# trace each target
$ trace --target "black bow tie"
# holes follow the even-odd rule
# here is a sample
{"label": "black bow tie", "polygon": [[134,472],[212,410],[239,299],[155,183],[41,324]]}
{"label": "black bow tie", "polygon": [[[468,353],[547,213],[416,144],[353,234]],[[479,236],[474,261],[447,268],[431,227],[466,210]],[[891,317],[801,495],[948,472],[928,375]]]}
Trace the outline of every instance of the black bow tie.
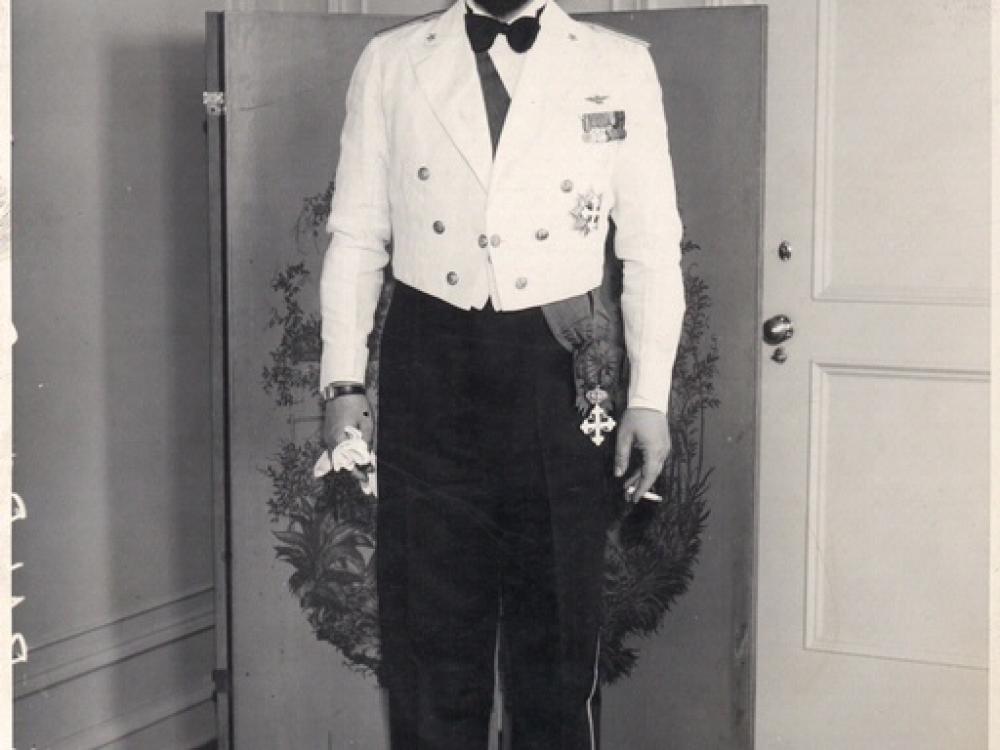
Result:
{"label": "black bow tie", "polygon": [[492,17],[473,13],[470,7],[465,17],[467,34],[474,52],[479,53],[488,51],[492,46],[498,34],[506,35],[511,49],[518,53],[524,53],[532,47],[538,35],[540,28],[540,17],[544,9],[543,5],[534,17],[526,16],[518,19],[512,23],[508,24]]}

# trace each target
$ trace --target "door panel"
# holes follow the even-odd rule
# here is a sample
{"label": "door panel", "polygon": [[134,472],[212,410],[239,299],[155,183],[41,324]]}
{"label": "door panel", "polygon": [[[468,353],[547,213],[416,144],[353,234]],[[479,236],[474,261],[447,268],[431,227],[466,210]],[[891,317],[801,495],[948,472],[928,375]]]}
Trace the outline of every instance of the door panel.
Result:
{"label": "door panel", "polygon": [[[665,97],[681,214],[688,238],[702,247],[688,256],[688,266],[705,280],[711,302],[710,327],[719,344],[720,372],[715,386],[721,406],[707,413],[705,465],[714,467],[708,523],[692,587],[674,606],[656,637],[636,642],[642,653],[633,677],[604,691],[602,736],[607,750],[662,750],[666,748],[720,750],[750,747],[752,730],[753,655],[751,646],[756,446],[751,430],[756,422],[756,370],[759,353],[757,284],[763,184],[762,159],[765,13],[757,8],[689,9],[585,16],[651,41]],[[650,18],[664,17],[663,28],[654,31]]]}
{"label": "door panel", "polygon": [[[815,362],[812,369],[810,488],[807,537],[811,542],[806,572],[807,619],[805,645],[807,649],[955,666],[986,667],[986,603],[987,551],[985,537],[968,539],[967,530],[985,528],[987,508],[979,496],[986,477],[988,414],[981,408],[988,389],[987,377],[978,372],[846,366]],[[949,470],[927,475],[911,470],[916,465],[934,465],[948,455]],[[912,430],[913,414],[924,414],[931,429]],[[952,446],[968,443],[968,449],[953,454]]]}
{"label": "door panel", "polygon": [[[345,17],[275,13],[226,13],[223,19],[226,98],[226,260],[230,506],[230,652],[233,747],[243,750],[385,748],[381,699],[374,682],[351,672],[336,649],[317,640],[295,597],[289,591],[289,566],[275,558],[274,524],[267,505],[274,486],[265,471],[284,444],[297,445],[315,434],[321,421],[312,401],[281,409],[263,387],[262,371],[282,336],[270,324],[273,310],[280,302],[270,284],[291,263],[305,263],[317,279],[324,244],[298,238],[296,223],[306,197],[321,193],[334,175],[348,79],[364,44],[378,30],[392,23],[384,17]],[[300,301],[306,310],[317,310],[316,286],[309,285]]]}
{"label": "door panel", "polygon": [[[315,216],[336,167],[346,85],[363,44],[376,30],[399,21],[385,17],[228,12],[224,18],[226,111],[225,124],[225,327],[228,375],[229,631],[233,733],[238,749],[385,748],[384,707],[374,680],[345,665],[344,656],[317,636],[288,586],[291,567],[275,557],[275,476],[293,452],[315,449],[320,419],[313,399],[282,402],[279,369],[295,356],[306,371],[316,352],[282,350],[290,267],[300,265],[308,275],[295,275],[294,294],[308,326],[317,312],[316,281],[327,238]],[[707,497],[709,514],[690,588],[676,603],[657,635],[630,643],[640,651],[634,675],[604,691],[602,731],[606,749],[739,748],[749,746],[752,685],[751,621],[755,471],[758,254],[762,212],[763,74],[764,15],[758,7],[723,11],[678,11],[588,16],[594,20],[650,40],[664,89],[680,203],[690,246],[683,266],[701,294],[697,357],[719,357],[709,378],[688,372],[691,385],[709,382],[720,407],[701,409],[700,461],[711,474]]]}
{"label": "door panel", "polygon": [[[988,87],[988,34],[974,32],[978,17],[971,4],[963,12],[956,5],[927,0],[872,3],[859,0],[828,0],[821,4],[818,41],[818,100],[815,225],[815,296],[820,299],[884,302],[934,302],[983,305],[987,299],[989,225],[981,219],[989,214],[989,127],[989,97],[974,95],[976,88]],[[984,24],[987,19],[980,11],[978,21]]]}

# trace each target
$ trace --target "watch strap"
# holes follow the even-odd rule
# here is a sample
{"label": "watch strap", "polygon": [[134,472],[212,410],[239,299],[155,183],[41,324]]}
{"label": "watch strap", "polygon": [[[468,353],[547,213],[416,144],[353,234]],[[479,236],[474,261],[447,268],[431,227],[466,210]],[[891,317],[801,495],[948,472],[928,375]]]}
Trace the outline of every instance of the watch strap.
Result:
{"label": "watch strap", "polygon": [[328,401],[340,396],[351,395],[366,395],[366,389],[363,384],[355,383],[331,383],[324,388],[322,392],[323,400]]}

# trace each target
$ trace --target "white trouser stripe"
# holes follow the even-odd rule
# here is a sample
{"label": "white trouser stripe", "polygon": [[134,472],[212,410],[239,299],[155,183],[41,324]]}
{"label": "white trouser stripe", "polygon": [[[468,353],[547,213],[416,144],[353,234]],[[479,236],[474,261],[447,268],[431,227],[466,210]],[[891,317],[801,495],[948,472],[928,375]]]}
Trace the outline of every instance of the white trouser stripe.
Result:
{"label": "white trouser stripe", "polygon": [[586,703],[589,729],[590,743],[591,750],[596,750],[596,741],[592,705],[592,700],[598,687],[599,673],[600,638],[598,635],[593,671],[594,675],[591,690]]}

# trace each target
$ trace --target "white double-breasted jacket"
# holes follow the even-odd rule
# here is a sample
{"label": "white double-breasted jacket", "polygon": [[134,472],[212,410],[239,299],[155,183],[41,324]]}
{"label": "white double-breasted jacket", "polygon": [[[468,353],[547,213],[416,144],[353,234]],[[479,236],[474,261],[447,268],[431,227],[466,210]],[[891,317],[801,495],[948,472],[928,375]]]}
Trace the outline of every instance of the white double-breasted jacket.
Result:
{"label": "white double-breasted jacket", "polygon": [[[477,66],[464,28],[465,3],[460,0],[445,13],[377,35],[364,50],[351,79],[328,230],[332,234],[321,277],[322,339],[321,383],[363,380],[368,355],[367,344],[389,254],[396,279],[461,308],[482,307],[491,296],[490,268],[494,278],[493,305],[500,311],[524,309],[581,294],[601,284],[608,218],[616,224],[615,250],[624,268],[622,306],[630,373],[628,406],[666,410],[672,366],[684,311],[683,283],[679,264],[681,232],[660,86],[647,45],[617,33],[574,20],[550,0],[535,45],[526,55],[494,160]],[[608,121],[623,122],[624,136],[605,127]]]}

